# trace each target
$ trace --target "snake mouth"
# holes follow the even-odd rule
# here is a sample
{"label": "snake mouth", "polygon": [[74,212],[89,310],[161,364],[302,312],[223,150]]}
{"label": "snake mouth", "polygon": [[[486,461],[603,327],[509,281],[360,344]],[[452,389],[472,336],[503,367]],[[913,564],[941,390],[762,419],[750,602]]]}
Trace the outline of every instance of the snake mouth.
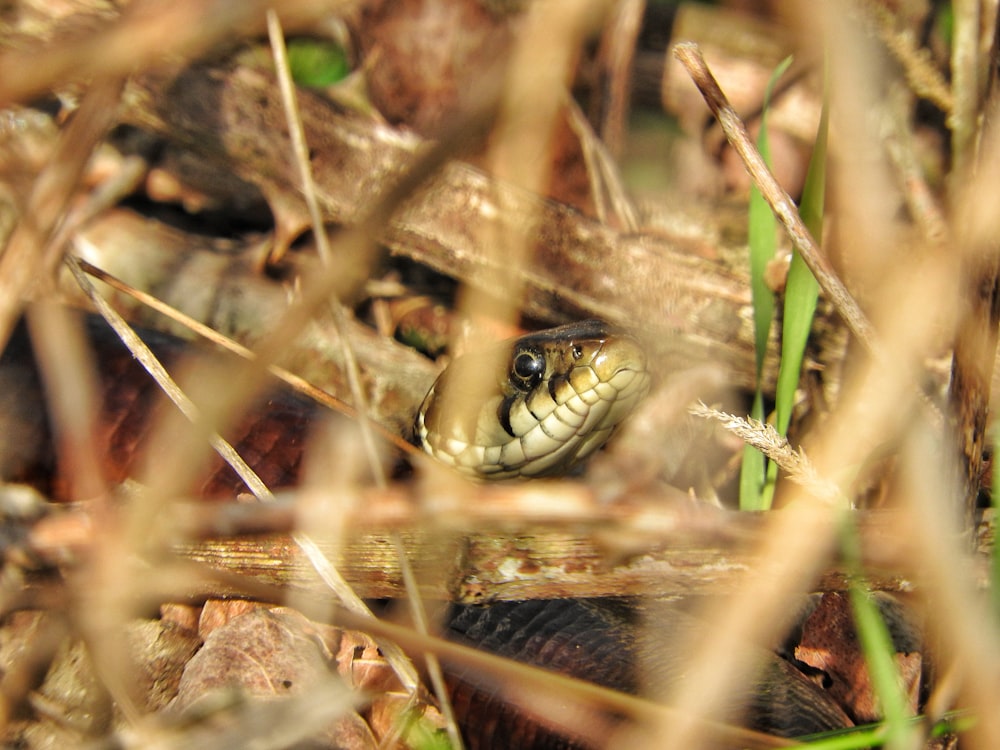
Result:
{"label": "snake mouth", "polygon": [[[504,479],[562,474],[599,448],[649,391],[650,379],[646,354],[634,338],[599,321],[589,321],[526,335],[506,344],[492,366],[469,355],[459,358],[441,376],[417,413],[416,434],[426,452],[476,479]],[[453,396],[469,387],[467,381],[493,366],[498,367],[494,389],[477,389],[473,405],[467,397],[461,410],[454,405],[464,400]]]}

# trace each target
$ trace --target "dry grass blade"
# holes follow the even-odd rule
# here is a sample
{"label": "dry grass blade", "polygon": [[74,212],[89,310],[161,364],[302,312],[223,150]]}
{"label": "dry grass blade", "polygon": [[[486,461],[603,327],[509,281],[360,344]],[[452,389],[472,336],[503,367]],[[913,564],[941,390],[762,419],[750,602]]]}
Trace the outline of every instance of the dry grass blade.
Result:
{"label": "dry grass blade", "polygon": [[1000,699],[1000,658],[994,618],[981,591],[976,589],[965,542],[965,529],[957,523],[949,498],[957,494],[958,486],[948,479],[955,474],[941,469],[942,455],[947,456],[937,438],[926,430],[915,430],[904,451],[905,469],[898,490],[900,500],[909,510],[910,526],[904,531],[916,551],[933,551],[932,557],[916,567],[929,604],[934,610],[928,621],[933,634],[941,640],[943,669],[958,678],[958,705],[973,708],[978,718],[962,741],[964,746],[984,749],[996,747],[1000,741],[1000,727],[994,709]]}
{"label": "dry grass blade", "polygon": [[610,22],[602,35],[600,56],[605,69],[607,102],[600,116],[600,134],[602,143],[615,158],[620,157],[625,144],[631,92],[631,70],[634,64],[634,57],[646,2],[642,0],[628,0],[617,4],[612,11]]}
{"label": "dry grass blade", "polygon": [[879,37],[903,68],[909,85],[916,94],[931,101],[946,114],[950,115],[954,105],[952,92],[939,70],[935,67],[926,48],[918,48],[912,35],[895,29],[895,19],[887,7],[878,2],[861,2],[861,6],[865,13],[869,14]]}
{"label": "dry grass blade", "polygon": [[[129,6],[123,16],[110,23],[102,22],[97,32],[61,38],[56,45],[50,40],[38,40],[28,49],[9,49],[0,58],[0,66],[6,73],[0,87],[0,102],[22,101],[70,82],[106,76],[119,77],[152,67],[161,62],[165,53],[194,58],[241,26],[247,33],[260,28],[268,3],[257,0],[235,4],[220,0],[207,3],[196,0],[173,1],[146,0]],[[308,16],[317,13],[313,3],[298,1],[283,3],[282,12],[292,16]]]}
{"label": "dry grass blade", "polygon": [[[126,295],[152,310],[177,323],[209,342],[246,360],[252,360],[255,356],[252,350],[157,298],[130,285],[113,275],[80,258],[75,259],[85,273],[99,280],[112,289]],[[267,368],[269,373],[295,390],[327,408],[353,418],[357,418],[357,411],[348,403],[315,386],[307,380],[277,365],[272,365]],[[402,452],[418,456],[418,450],[396,432],[392,432],[380,425],[373,425],[378,429],[380,437]]]}
{"label": "dry grass blade", "polygon": [[91,502],[101,510],[94,510],[100,516],[111,509],[106,504],[112,497],[101,467],[101,457],[95,443],[95,418],[98,400],[97,382],[83,333],[67,311],[60,306],[43,301],[28,306],[26,316],[32,341],[49,396],[49,408],[58,433],[62,449],[59,460],[66,466],[66,474],[72,484],[70,496],[79,501]]}
{"label": "dry grass blade", "polygon": [[[309,163],[309,151],[301,118],[299,114],[282,28],[277,13],[272,9],[267,12],[268,34],[274,57],[296,163],[299,167],[303,194],[307,205],[321,263],[328,269],[333,267],[334,263],[316,192],[316,186]],[[346,332],[345,313],[337,300],[330,305],[330,313],[341,344],[348,381],[369,465],[378,486],[385,486],[386,479],[376,448],[370,420],[368,416],[368,406],[362,387],[358,363]]]}
{"label": "dry grass blade", "polygon": [[[192,424],[201,426],[202,420],[197,407],[172,378],[150,349],[115,310],[99,295],[75,259],[70,256],[65,261],[77,282],[109,325],[164,392]],[[226,461],[258,499],[265,500],[274,498],[270,491],[234,448],[216,432],[209,430],[206,438],[219,455]]]}

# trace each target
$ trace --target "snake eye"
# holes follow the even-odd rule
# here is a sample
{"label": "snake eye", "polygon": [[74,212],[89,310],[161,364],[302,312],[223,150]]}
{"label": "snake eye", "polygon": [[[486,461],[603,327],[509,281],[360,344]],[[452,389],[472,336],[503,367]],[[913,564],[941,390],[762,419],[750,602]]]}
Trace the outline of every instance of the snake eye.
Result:
{"label": "snake eye", "polygon": [[573,344],[571,348],[571,355],[574,360],[579,360],[583,355],[583,349],[581,345],[577,344]]}
{"label": "snake eye", "polygon": [[510,379],[513,385],[521,390],[528,391],[536,387],[541,381],[545,371],[546,364],[543,355],[536,351],[527,350],[517,353],[513,360]]}

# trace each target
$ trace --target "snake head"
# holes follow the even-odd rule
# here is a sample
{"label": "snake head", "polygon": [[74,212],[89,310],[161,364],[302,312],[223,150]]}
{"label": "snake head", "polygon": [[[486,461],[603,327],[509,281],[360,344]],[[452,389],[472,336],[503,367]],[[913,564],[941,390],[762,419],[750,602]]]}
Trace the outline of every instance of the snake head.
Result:
{"label": "snake head", "polygon": [[563,474],[604,444],[618,424],[628,416],[649,390],[650,377],[645,353],[634,338],[600,321],[591,320],[529,334],[483,351],[472,352],[456,359],[439,377],[423,401],[416,419],[415,434],[426,453],[476,479],[502,479]]}

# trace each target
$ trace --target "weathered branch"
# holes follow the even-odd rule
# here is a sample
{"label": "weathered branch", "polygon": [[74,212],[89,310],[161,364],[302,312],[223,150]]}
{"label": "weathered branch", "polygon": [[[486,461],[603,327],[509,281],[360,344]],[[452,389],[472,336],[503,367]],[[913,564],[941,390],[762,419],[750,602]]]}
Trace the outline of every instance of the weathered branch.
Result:
{"label": "weathered branch", "polygon": [[[732,513],[693,507],[666,509],[656,504],[643,509],[602,506],[585,486],[568,482],[552,486],[554,501],[540,504],[538,488],[472,488],[478,497],[465,504],[463,513],[449,508],[429,516],[400,488],[367,493],[359,511],[339,519],[344,531],[340,541],[320,543],[360,596],[369,598],[405,596],[391,535],[399,532],[425,598],[466,602],[539,598],[619,596],[665,597],[730,593],[745,585],[755,576],[756,548],[767,521],[766,514]],[[276,505],[251,505],[236,503],[179,503],[169,516],[190,538],[172,548],[182,559],[282,589],[308,589],[319,585],[309,565],[290,537],[296,517],[288,497]],[[899,512],[872,512],[858,516],[858,523],[871,587],[886,591],[908,591],[913,577],[903,561],[913,559],[899,530],[908,522]],[[27,537],[30,556],[39,561],[67,559],[69,546],[79,556],[93,543],[94,528],[87,512],[60,513],[36,525]],[[985,572],[993,542],[993,515],[987,514],[978,527],[978,560]],[[837,561],[831,561],[815,589],[840,591],[848,585],[845,571]],[[205,597],[239,593],[218,584],[203,585]],[[243,536],[221,536],[222,528]]]}
{"label": "weathered branch", "polygon": [[[451,163],[399,211],[381,237],[394,252],[406,255],[454,277],[484,289],[492,289],[497,270],[487,260],[504,255],[483,250],[492,245],[529,241],[534,259],[520,271],[526,292],[524,311],[535,317],[556,322],[579,316],[597,316],[644,330],[666,369],[709,361],[725,366],[737,384],[752,384],[754,368],[749,287],[745,271],[670,239],[655,234],[625,235],[584,217],[572,209],[503,184],[467,164]],[[168,81],[144,80],[132,90],[129,120],[174,138],[260,187],[273,207],[286,234],[305,226],[305,214],[297,191],[277,89],[266,74],[245,69],[221,70],[193,68]],[[357,219],[371,200],[409,166],[422,143],[415,137],[355,116],[344,115],[323,99],[303,94],[299,100],[308,143],[314,144],[314,168],[324,215],[332,222],[349,223]],[[523,225],[522,216],[536,215],[537,235]]]}

